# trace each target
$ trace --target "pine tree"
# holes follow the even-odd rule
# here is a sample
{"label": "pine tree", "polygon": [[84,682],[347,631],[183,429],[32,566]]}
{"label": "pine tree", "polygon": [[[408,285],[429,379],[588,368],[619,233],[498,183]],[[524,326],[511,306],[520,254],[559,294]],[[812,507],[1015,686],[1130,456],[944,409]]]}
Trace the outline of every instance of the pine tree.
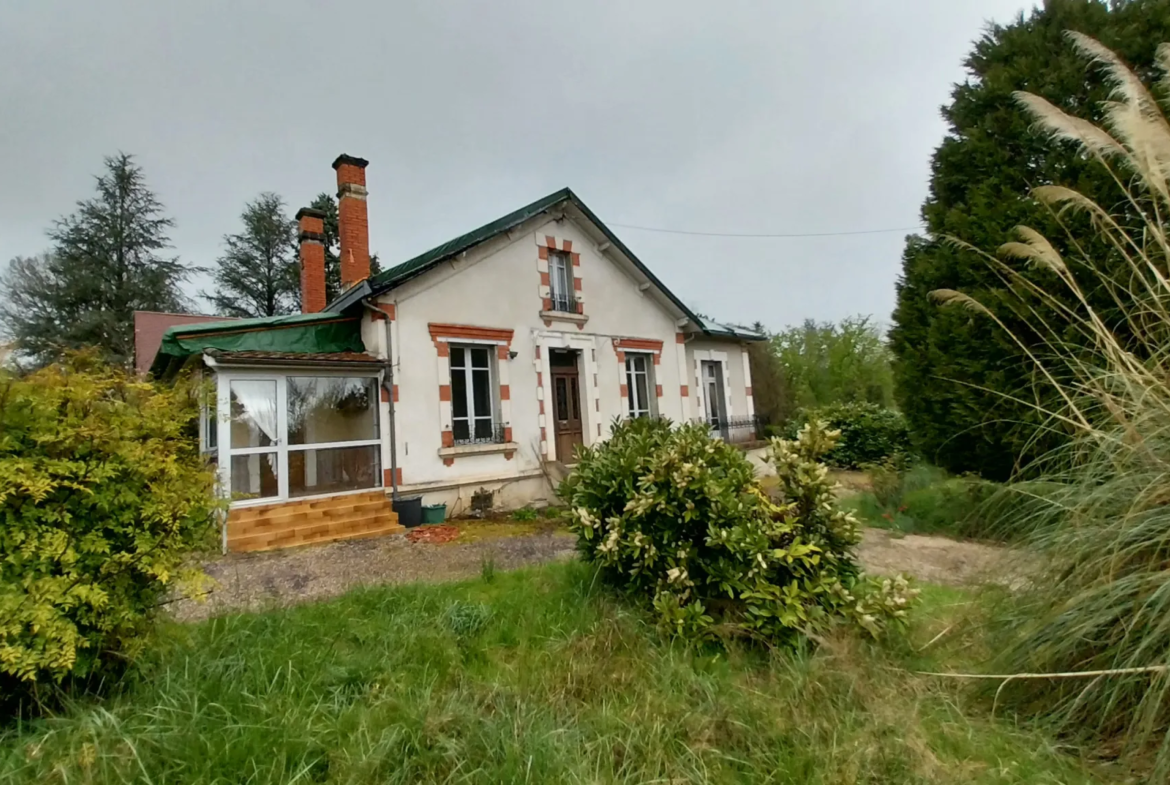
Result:
{"label": "pine tree", "polygon": [[[342,293],[341,283],[339,226],[339,212],[336,198],[322,191],[309,206],[325,214],[324,223],[326,267],[326,301],[331,302]],[[382,271],[377,254],[371,254],[371,277]]]}
{"label": "pine tree", "polygon": [[[1032,187],[1052,183],[1066,184],[1107,205],[1116,202],[1116,185],[1072,146],[1055,146],[1031,128],[1029,116],[1014,102],[1013,91],[1024,90],[1041,95],[1064,109],[1097,122],[1109,89],[1099,75],[1090,71],[1063,38],[1067,29],[1087,33],[1117,52],[1143,75],[1151,76],[1157,45],[1170,39],[1170,0],[1048,0],[1043,7],[1004,26],[990,26],[966,61],[968,80],[954,87],[951,103],[942,109],[950,131],[933,156],[930,193],[921,211],[931,237],[912,236],[907,239],[891,338],[898,402],[909,422],[916,447],[929,459],[954,472],[973,471],[1001,480],[1066,437],[1046,426],[1034,407],[1051,394],[1034,376],[1033,366],[1002,330],[986,319],[931,304],[928,293],[939,288],[959,289],[993,308],[1019,335],[1028,335],[1023,319],[1013,317],[1003,283],[984,260],[941,239],[954,236],[990,252],[1009,239],[1013,227],[1024,223],[1048,237],[1065,237],[1056,217],[1026,196]],[[1112,251],[1103,243],[1089,251],[1105,260]],[[1035,281],[1048,288],[1045,272],[1031,271]],[[1096,292],[1100,305],[1110,307],[1108,292]],[[1074,224],[1081,219],[1065,216],[1059,220]]]}
{"label": "pine tree", "polygon": [[274,193],[266,192],[245,205],[240,217],[243,227],[239,233],[224,235],[226,250],[217,260],[214,276],[216,290],[202,295],[212,303],[217,313],[235,317],[265,317],[296,312],[299,304],[299,271],[297,257],[297,223],[286,214],[286,207],[282,199]]}
{"label": "pine tree", "polygon": [[111,361],[128,364],[132,361],[134,346],[133,314],[135,310],[186,311],[188,303],[180,287],[193,271],[162,252],[171,247],[168,232],[174,224],[155,194],[146,185],[143,170],[128,153],[104,158],[105,172],[96,177],[96,195],[78,203],[75,213],[58,219],[48,233],[53,249],[42,256],[14,259],[2,281],[8,294],[0,315],[20,354],[37,363],[49,362],[63,351],[98,346]]}

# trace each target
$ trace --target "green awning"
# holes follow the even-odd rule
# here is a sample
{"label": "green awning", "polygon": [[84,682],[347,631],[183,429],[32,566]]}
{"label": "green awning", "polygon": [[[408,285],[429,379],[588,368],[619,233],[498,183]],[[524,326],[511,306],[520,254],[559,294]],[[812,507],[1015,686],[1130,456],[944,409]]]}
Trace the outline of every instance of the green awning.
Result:
{"label": "green awning", "polygon": [[266,318],[204,323],[173,327],[167,330],[151,367],[151,375],[162,378],[174,373],[191,357],[210,349],[231,352],[248,351],[314,354],[340,352],[365,352],[365,347],[361,337],[360,317],[344,316],[334,313],[280,315]]}

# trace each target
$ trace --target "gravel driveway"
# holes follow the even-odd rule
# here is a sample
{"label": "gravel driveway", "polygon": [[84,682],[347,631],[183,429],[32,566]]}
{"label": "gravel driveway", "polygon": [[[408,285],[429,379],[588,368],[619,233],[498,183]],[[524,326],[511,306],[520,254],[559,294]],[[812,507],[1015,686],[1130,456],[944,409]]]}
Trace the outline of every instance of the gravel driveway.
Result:
{"label": "gravel driveway", "polygon": [[[409,541],[404,534],[258,554],[234,554],[207,561],[202,567],[218,584],[203,600],[181,600],[170,606],[175,619],[194,621],[231,611],[258,610],[333,597],[360,586],[458,580],[480,575],[484,562],[491,561],[497,569],[506,570],[545,562],[575,558],[575,538],[563,529],[550,529],[507,535],[490,534],[482,539],[439,545]],[[912,535],[898,538],[883,530],[867,529],[857,554],[865,570],[881,576],[904,572],[926,582],[947,585],[971,585],[987,580],[1004,561],[1006,549],[984,544]],[[491,531],[491,524],[473,524],[466,532]]]}
{"label": "gravel driveway", "polygon": [[219,584],[202,600],[183,599],[171,605],[173,616],[181,621],[195,621],[231,611],[258,610],[333,597],[360,586],[457,580],[480,575],[483,564],[490,560],[497,569],[506,570],[550,561],[574,558],[575,537],[561,530],[440,545],[411,542],[402,534],[259,554],[233,554],[206,562],[202,567]]}

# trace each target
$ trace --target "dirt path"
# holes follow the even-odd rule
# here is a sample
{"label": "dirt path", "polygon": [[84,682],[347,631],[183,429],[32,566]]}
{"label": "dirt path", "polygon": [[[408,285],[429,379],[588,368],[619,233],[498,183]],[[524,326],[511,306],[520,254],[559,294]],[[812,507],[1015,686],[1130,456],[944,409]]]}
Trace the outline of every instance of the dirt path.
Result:
{"label": "dirt path", "polygon": [[903,572],[923,582],[952,586],[973,585],[997,579],[997,571],[1002,568],[1009,553],[1005,548],[973,542],[957,541],[942,537],[913,535],[898,536],[891,532],[879,529],[866,529],[857,552],[865,571],[879,575],[892,575]]}
{"label": "dirt path", "polygon": [[[204,569],[218,584],[203,600],[183,600],[172,605],[173,616],[184,621],[194,621],[232,611],[262,609],[329,598],[361,586],[458,580],[478,576],[488,560],[498,569],[507,570],[540,563],[574,558],[574,537],[561,529],[437,545],[411,541],[400,535],[261,554],[231,555],[206,562]],[[1003,561],[1006,550],[987,545],[921,536],[893,537],[887,530],[867,529],[857,554],[865,570],[882,576],[905,572],[924,582],[948,585],[971,585],[983,581]]]}

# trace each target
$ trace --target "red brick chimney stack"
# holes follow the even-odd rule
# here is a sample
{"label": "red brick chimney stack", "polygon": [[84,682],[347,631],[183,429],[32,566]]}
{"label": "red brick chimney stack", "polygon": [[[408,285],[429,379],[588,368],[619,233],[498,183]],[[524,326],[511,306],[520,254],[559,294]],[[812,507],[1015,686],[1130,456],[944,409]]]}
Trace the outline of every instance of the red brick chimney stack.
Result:
{"label": "red brick chimney stack", "polygon": [[315,313],[323,311],[327,305],[326,296],[326,287],[324,213],[311,208],[301,208],[296,215],[299,227],[301,274],[300,278],[302,313]]}
{"label": "red brick chimney stack", "polygon": [[364,159],[342,154],[334,161],[333,166],[337,173],[338,193],[341,282],[343,290],[368,278],[370,273],[369,237],[365,172],[368,162]]}

